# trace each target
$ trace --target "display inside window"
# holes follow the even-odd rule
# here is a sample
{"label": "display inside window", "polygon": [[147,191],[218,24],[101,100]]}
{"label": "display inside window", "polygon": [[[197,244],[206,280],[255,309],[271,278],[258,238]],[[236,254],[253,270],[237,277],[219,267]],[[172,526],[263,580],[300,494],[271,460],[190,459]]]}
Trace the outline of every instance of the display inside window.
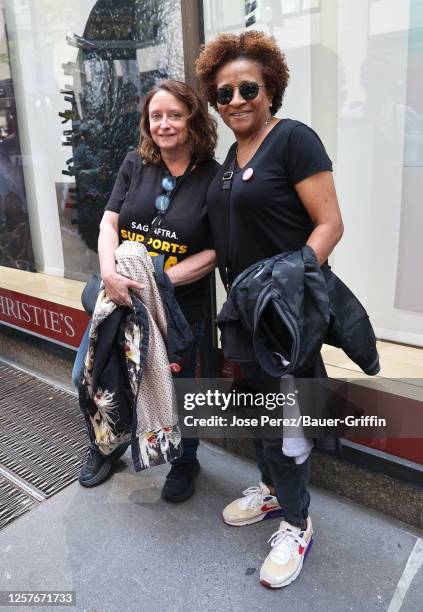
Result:
{"label": "display inside window", "polygon": [[0,1],[0,265],[30,271],[34,270],[34,263],[28,214],[26,193],[24,179],[22,158],[12,74],[10,66],[7,35],[3,15],[3,8]]}
{"label": "display inside window", "polygon": [[[62,184],[62,203],[61,225],[66,225],[68,234],[77,232],[88,250],[96,253],[99,224],[120,166],[127,152],[137,146],[139,135],[140,103],[149,89],[161,80],[168,78],[184,79],[182,38],[179,3],[160,0],[149,2],[142,0],[99,0],[92,9],[83,32],[68,37],[68,44],[78,48],[77,61],[63,65],[68,83],[62,91],[65,104],[60,114],[63,124],[63,146],[69,147],[69,154],[63,174],[73,176],[75,182]],[[77,278],[77,267],[71,241],[63,239],[65,274]]]}

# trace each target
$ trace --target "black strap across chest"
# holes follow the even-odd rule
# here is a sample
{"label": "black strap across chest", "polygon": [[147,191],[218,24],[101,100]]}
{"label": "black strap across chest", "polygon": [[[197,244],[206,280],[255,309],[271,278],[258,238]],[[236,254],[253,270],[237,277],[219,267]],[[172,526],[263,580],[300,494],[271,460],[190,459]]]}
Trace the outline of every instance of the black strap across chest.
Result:
{"label": "black strap across chest", "polygon": [[236,147],[235,149],[227,169],[223,175],[222,180],[222,189],[221,202],[225,211],[224,245],[225,278],[224,281],[226,292],[229,294],[233,280],[232,275],[229,251],[230,225],[231,217],[231,191],[236,162]]}

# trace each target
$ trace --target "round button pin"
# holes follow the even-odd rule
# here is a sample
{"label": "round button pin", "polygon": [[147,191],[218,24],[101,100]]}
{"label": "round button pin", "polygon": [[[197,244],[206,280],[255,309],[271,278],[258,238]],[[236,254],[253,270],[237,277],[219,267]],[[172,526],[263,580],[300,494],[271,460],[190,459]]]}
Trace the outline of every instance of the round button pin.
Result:
{"label": "round button pin", "polygon": [[253,175],[253,168],[250,167],[245,170],[242,176],[242,178],[245,182],[246,181],[250,180]]}

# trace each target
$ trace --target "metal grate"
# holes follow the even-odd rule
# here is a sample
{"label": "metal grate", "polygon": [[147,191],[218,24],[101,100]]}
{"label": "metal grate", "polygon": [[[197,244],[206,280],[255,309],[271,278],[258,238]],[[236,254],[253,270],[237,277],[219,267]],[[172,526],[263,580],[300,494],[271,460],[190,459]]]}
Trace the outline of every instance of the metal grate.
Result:
{"label": "metal grate", "polygon": [[22,479],[29,483],[48,497],[59,491],[76,479],[87,442],[84,426],[84,420],[75,397],[27,374],[0,363],[0,463]]}
{"label": "metal grate", "polygon": [[5,527],[20,516],[37,505],[36,501],[10,482],[0,476],[0,529]]}

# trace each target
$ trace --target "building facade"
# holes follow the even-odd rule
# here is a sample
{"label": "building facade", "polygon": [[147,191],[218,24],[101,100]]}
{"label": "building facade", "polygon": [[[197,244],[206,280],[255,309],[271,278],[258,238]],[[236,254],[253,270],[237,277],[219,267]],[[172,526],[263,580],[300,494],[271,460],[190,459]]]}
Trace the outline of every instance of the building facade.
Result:
{"label": "building facade", "polygon": [[[75,351],[88,321],[78,301],[82,284],[98,267],[96,249],[99,221],[122,159],[137,144],[140,101],[152,85],[165,77],[186,80],[195,86],[193,63],[201,41],[212,39],[217,33],[259,29],[273,35],[285,52],[291,75],[280,117],[293,117],[311,125],[320,135],[333,162],[336,183],[346,231],[330,262],[335,270],[363,302],[371,318],[382,349],[382,379],[404,379],[396,391],[404,403],[415,398],[413,389],[423,386],[423,255],[420,247],[423,219],[421,196],[423,189],[423,89],[420,76],[423,69],[423,4],[418,0],[261,0],[199,0],[2,0],[0,19],[0,324],[39,337]],[[367,445],[389,455],[423,465],[421,442],[402,440]],[[324,352],[330,375],[356,376],[350,364],[331,351]],[[232,137],[220,121],[217,158],[222,162]],[[223,300],[223,287],[216,279],[217,308]]]}

